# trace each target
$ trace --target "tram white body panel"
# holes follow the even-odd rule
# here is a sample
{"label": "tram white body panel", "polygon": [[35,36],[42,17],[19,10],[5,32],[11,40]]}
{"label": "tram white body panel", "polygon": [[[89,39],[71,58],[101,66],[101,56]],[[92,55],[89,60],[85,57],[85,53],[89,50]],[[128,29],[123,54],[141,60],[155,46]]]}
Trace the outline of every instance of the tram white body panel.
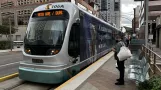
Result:
{"label": "tram white body panel", "polygon": [[[25,53],[24,50],[23,48],[23,50],[24,60],[20,63],[24,63],[22,65],[26,63],[27,64],[32,64],[32,58],[37,59],[43,59],[44,61],[44,65],[54,65],[55,67],[58,66],[58,67],[61,66],[66,66],[66,65],[68,66],[72,64],[71,61],[70,63],[71,58],[68,54],[68,45],[70,30],[73,23],[75,23],[77,18],[79,18],[79,11],[74,4],[68,3],[52,3],[53,7],[55,5],[64,5],[64,8],[51,8],[54,9],[63,9],[67,11],[68,11],[69,15],[69,22],[67,27],[65,36],[64,41],[62,48],[58,54],[50,56],[46,56],[30,55]],[[33,12],[34,12],[42,11],[47,10],[45,9],[48,4],[44,4],[46,5],[42,5],[35,9]],[[33,64],[33,68],[34,67],[37,65]],[[32,18],[31,16],[30,18]]]}
{"label": "tram white body panel", "polygon": [[[57,83],[61,83],[72,77],[72,76],[76,74],[81,70],[93,62],[97,59],[101,57],[110,51],[110,49],[107,45],[103,45],[102,42],[102,38],[109,38],[107,33],[110,33],[114,31],[116,32],[120,32],[119,30],[107,23],[97,18],[93,15],[85,11],[73,4],[68,2],[63,2],[59,3],[50,3],[50,5],[53,7],[49,9],[46,9],[46,8],[49,4],[45,4],[38,7],[34,10],[30,18],[29,23],[31,22],[32,17],[35,12],[50,10],[57,10],[61,9],[62,10],[66,10],[69,14],[69,18],[65,34],[62,46],[59,52],[60,53],[58,53],[54,55],[31,55],[26,53],[24,48],[23,50],[24,60],[20,62],[19,71],[19,77],[24,80],[35,82],[44,83],[51,83],[49,84]],[[86,34],[84,34],[80,37],[83,38],[82,40],[85,40],[87,41],[83,43],[80,38],[80,42],[80,49],[89,49],[90,47],[90,50],[85,51],[87,52],[79,51],[81,52],[77,58],[72,57],[69,55],[69,51],[68,47],[69,43],[69,38],[71,33],[72,25],[81,19],[80,17],[81,17],[80,13],[85,15],[82,21],[84,20],[84,23],[88,17],[92,20],[97,22],[96,25],[99,24],[97,28],[98,29],[97,32],[99,32],[101,36],[97,35],[101,38],[101,41],[97,40],[97,41],[99,44],[91,46],[93,45],[87,45],[88,42],[87,37],[88,39],[88,35],[86,36],[82,36]],[[34,59],[38,59],[43,60],[43,63],[34,63],[32,60]],[[93,33],[93,31],[80,27],[83,29],[81,30],[83,33],[86,31],[90,31],[88,32]],[[26,33],[27,36],[30,28],[28,26]],[[96,37],[92,36],[89,38],[95,38],[95,42],[96,41]],[[105,36],[101,35],[103,33],[104,33],[107,34],[107,35]],[[74,60],[77,59],[77,61],[73,63],[73,59]],[[104,30],[106,30],[105,33],[103,28],[107,28]],[[92,44],[91,43],[93,39],[91,39],[90,44]],[[101,48],[100,50],[100,47],[104,47],[106,48]],[[96,36],[96,30],[95,31],[94,30]],[[89,54],[90,55],[86,55],[86,53]],[[24,41],[24,45],[25,47],[25,43]],[[81,46],[82,44],[85,46]],[[105,41],[107,39],[103,40]],[[111,47],[112,43],[111,45],[109,47]],[[93,50],[94,52],[91,51]],[[63,8],[62,6],[63,4]]]}

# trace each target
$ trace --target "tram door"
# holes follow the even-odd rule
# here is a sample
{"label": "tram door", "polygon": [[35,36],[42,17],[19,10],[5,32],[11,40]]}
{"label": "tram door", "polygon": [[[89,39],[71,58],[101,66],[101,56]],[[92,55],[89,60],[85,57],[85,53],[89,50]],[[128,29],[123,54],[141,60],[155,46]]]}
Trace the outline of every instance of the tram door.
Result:
{"label": "tram door", "polygon": [[78,23],[74,23],[72,26],[69,38],[68,53],[73,59],[72,62],[75,63],[80,61],[80,28]]}
{"label": "tram door", "polygon": [[91,62],[94,62],[96,60],[97,56],[95,55],[97,55],[96,44],[96,25],[94,24],[90,24],[90,30],[91,36],[90,45],[91,43],[90,48],[90,56],[94,58],[90,58],[92,59]]}

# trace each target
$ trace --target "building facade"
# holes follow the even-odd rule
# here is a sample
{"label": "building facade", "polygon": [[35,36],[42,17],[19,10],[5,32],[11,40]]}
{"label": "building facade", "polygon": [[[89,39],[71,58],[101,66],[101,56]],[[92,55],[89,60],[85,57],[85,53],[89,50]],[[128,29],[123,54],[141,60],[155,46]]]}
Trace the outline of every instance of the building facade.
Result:
{"label": "building facade", "polygon": [[161,49],[161,15],[157,17],[156,22],[156,27],[157,25],[156,32],[156,38],[157,36],[156,41],[156,46]]}
{"label": "building facade", "polygon": [[132,25],[133,33],[137,33],[139,30],[139,14],[140,6],[137,6],[135,9],[135,15],[134,13],[135,17],[134,15],[135,18],[133,18],[132,23]]}
{"label": "building facade", "polygon": [[[25,33],[27,28],[27,23],[28,25],[29,18],[31,14],[34,9],[35,8],[42,4],[58,2],[73,2],[71,3],[75,2],[77,5],[78,1],[74,0],[0,0],[0,25],[9,25],[9,18],[10,18],[12,26],[13,26],[18,29],[18,32],[14,33],[16,34],[11,35],[13,41],[23,41]],[[96,6],[100,6],[95,4],[100,1],[101,0],[79,0],[80,2],[80,4],[84,5],[84,6],[89,8],[86,10],[91,10],[93,14],[94,8],[98,7],[97,8],[99,7]],[[0,40],[7,40],[6,36],[4,35],[0,35]]]}
{"label": "building facade", "polygon": [[121,0],[113,0],[114,2],[114,13],[115,14],[111,15],[112,19],[112,22],[117,26],[115,27],[120,28],[121,18]]}
{"label": "building facade", "polygon": [[[148,30],[146,30],[147,33],[148,31],[148,37],[146,37],[150,40],[148,40],[150,44],[152,41],[152,43],[156,45],[156,46],[161,48],[161,44],[160,39],[161,41],[160,36],[161,36],[159,31],[161,30],[157,27],[161,27],[160,26],[159,22],[155,22],[158,21],[161,14],[161,8],[160,10],[161,4],[161,0],[149,0],[148,5],[149,9],[148,22],[147,21],[148,25]],[[146,20],[145,16],[146,14],[144,8],[145,4],[144,6],[144,1],[143,3],[142,1],[140,10],[139,13],[140,11],[139,18],[139,25],[140,29],[139,33],[140,31],[140,36],[143,36],[140,38],[145,39],[145,25],[146,25],[145,18]]]}
{"label": "building facade", "polygon": [[120,28],[121,16],[121,0],[102,0],[101,5],[102,5],[101,8],[101,16],[100,17],[109,23],[113,25],[118,28]]}

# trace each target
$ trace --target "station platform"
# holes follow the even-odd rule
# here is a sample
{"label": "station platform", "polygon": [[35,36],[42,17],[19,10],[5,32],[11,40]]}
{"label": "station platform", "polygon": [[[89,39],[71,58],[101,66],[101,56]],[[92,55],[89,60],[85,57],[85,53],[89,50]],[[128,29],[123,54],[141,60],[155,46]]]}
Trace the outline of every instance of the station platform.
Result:
{"label": "station platform", "polygon": [[[148,54],[148,52],[141,51],[138,49],[142,49],[144,46],[141,45],[143,44],[132,44],[133,46],[129,49],[133,49],[132,54],[133,55],[130,59],[125,61],[125,85],[116,85],[114,84],[118,81],[115,80],[119,78],[119,72],[116,68],[116,61],[114,58],[113,54],[110,54],[110,53],[106,55],[90,66],[85,70],[80,73],[73,78],[69,80],[55,90],[136,90],[138,89],[136,84],[138,84],[138,82],[141,82],[149,78],[149,74],[148,73],[150,66],[150,64],[146,61],[147,57],[144,56],[145,53]],[[87,75],[87,74],[91,72],[88,72],[94,69],[94,67],[98,66],[100,62],[103,62],[98,69],[95,70],[91,75]],[[154,52],[155,52],[159,55],[161,55],[161,50],[155,47],[153,47]],[[135,69],[136,68],[130,68],[129,65],[140,65],[141,68],[139,69],[139,67]],[[156,58],[156,63],[160,63],[160,60]],[[136,71],[141,69],[141,73]],[[86,75],[82,75],[82,73]],[[133,73],[136,72],[136,74]],[[84,76],[82,77],[80,76]],[[139,59],[140,58],[142,59]],[[92,68],[89,68],[90,67]],[[82,78],[79,78],[80,77]],[[83,79],[85,80],[82,80]]]}
{"label": "station platform", "polygon": [[135,85],[135,81],[129,80],[128,77],[128,67],[126,66],[128,63],[128,61],[125,62],[125,84],[123,85],[116,85],[114,84],[118,81],[115,80],[119,78],[119,72],[116,67],[116,60],[114,58],[114,53],[112,52],[103,57],[93,64],[88,67],[88,68],[84,70],[80,73],[69,80],[54,90],[137,90],[136,83]]}
{"label": "station platform", "polygon": [[136,87],[135,82],[131,81],[132,80],[127,79],[127,69],[126,67],[125,74],[125,85],[119,85],[121,86],[115,85],[117,77],[118,79],[119,77],[119,73],[117,69],[114,67],[116,67],[115,65],[116,61],[113,56],[109,59],[109,60],[94,73],[84,82],[75,90],[136,90]]}

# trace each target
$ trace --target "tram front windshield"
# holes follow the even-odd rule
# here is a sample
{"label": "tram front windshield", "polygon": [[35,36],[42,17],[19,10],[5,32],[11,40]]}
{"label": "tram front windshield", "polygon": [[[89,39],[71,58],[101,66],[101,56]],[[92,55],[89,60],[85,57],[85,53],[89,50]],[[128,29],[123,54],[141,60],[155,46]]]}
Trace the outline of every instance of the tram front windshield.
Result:
{"label": "tram front windshield", "polygon": [[52,19],[48,17],[44,18],[37,18],[34,20],[35,19],[31,20],[31,21],[28,26],[28,34],[27,34],[25,43],[31,45],[51,45],[55,46],[58,45],[62,45],[64,38],[67,25],[68,21],[67,19]]}
{"label": "tram front windshield", "polygon": [[32,45],[49,46],[62,46],[63,43],[66,30],[69,18],[69,15],[67,11],[63,10],[44,10],[46,11],[41,11],[33,13],[32,17],[29,22],[26,38],[25,36],[25,45]]}

